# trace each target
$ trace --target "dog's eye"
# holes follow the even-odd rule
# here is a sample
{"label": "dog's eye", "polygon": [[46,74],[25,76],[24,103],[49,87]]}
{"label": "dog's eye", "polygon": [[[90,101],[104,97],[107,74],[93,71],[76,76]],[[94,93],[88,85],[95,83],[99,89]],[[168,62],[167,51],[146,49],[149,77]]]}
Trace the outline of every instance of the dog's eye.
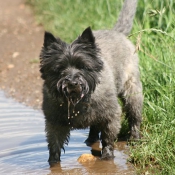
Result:
{"label": "dog's eye", "polygon": [[77,69],[84,70],[88,70],[90,69],[86,66],[88,65],[82,64],[77,64],[76,67]]}
{"label": "dog's eye", "polygon": [[79,69],[85,69],[85,66],[83,64],[79,64],[75,66]]}
{"label": "dog's eye", "polygon": [[64,76],[66,74],[63,72],[59,75]]}
{"label": "dog's eye", "polygon": [[84,69],[88,71],[93,71],[93,69],[91,67],[87,66],[85,66]]}

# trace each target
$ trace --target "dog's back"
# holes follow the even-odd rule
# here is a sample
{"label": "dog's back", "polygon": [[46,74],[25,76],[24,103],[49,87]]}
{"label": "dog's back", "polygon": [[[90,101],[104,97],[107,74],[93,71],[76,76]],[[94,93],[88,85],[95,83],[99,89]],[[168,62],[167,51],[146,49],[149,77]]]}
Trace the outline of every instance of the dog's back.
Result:
{"label": "dog's back", "polygon": [[138,57],[136,52],[135,54],[135,46],[127,39],[126,34],[127,36],[130,32],[132,28],[133,20],[137,5],[137,0],[126,0],[124,3],[123,7],[119,16],[119,18],[116,24],[112,30],[104,30],[94,31],[93,33],[96,39],[96,41],[99,46],[100,47],[103,61],[107,63],[103,65],[108,65],[110,68],[110,72],[106,72],[106,70],[104,70],[104,76],[108,75],[108,77],[114,76],[113,78],[116,83],[117,93],[118,94],[120,94],[123,89],[123,87],[126,83],[129,80],[134,79],[133,81],[137,81],[136,79],[140,79],[139,75],[138,62]]}

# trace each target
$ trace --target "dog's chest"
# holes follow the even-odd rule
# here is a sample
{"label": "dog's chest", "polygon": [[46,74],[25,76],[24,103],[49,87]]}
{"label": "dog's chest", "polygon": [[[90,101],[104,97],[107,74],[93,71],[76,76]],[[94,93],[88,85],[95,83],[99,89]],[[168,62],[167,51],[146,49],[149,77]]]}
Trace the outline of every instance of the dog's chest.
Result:
{"label": "dog's chest", "polygon": [[64,111],[62,116],[59,116],[64,120],[62,120],[65,126],[66,125],[68,126],[72,129],[79,129],[88,127],[90,123],[91,113],[91,109],[90,104],[88,100],[81,102],[74,106],[73,105],[68,103],[66,104],[60,104],[60,107],[58,107],[63,109],[63,111]]}

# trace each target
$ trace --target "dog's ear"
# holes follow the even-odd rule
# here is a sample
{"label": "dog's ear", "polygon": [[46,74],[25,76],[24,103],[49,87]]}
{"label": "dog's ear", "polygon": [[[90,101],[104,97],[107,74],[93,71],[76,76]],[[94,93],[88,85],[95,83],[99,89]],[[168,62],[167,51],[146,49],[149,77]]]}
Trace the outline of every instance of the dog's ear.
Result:
{"label": "dog's ear", "polygon": [[87,42],[94,43],[95,41],[95,37],[93,35],[92,31],[90,27],[86,28],[83,32],[80,37],[81,39]]}
{"label": "dog's ear", "polygon": [[45,48],[46,48],[52,44],[52,43],[57,42],[57,39],[50,33],[46,31],[45,30],[44,39],[44,44],[43,44]]}

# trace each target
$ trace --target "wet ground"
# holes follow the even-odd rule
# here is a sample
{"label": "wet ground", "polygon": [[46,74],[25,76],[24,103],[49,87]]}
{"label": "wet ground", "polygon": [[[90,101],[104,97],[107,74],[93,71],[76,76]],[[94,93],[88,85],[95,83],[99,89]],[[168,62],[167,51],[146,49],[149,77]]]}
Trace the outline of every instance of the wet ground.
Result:
{"label": "wet ground", "polygon": [[44,126],[44,118],[42,112],[31,108],[19,103],[14,100],[10,98],[6,98],[3,92],[0,91],[0,148],[0,174],[11,174],[15,175],[20,174],[35,174],[39,175],[52,174],[101,174],[119,174],[123,175],[125,174],[130,175],[134,174],[133,169],[127,162],[127,154],[125,154],[127,147],[125,143],[121,142],[117,143],[115,151],[115,157],[113,161],[101,161],[97,156],[97,160],[84,163],[80,163],[76,160],[83,154],[86,153],[90,154],[92,150],[96,150],[97,154],[101,147],[100,143],[96,143],[92,148],[85,145],[84,141],[86,138],[89,130],[79,130],[71,132],[71,138],[68,146],[65,147],[65,155],[62,151],[61,163],[54,167],[50,168],[47,162],[48,156],[47,144],[45,139]]}

